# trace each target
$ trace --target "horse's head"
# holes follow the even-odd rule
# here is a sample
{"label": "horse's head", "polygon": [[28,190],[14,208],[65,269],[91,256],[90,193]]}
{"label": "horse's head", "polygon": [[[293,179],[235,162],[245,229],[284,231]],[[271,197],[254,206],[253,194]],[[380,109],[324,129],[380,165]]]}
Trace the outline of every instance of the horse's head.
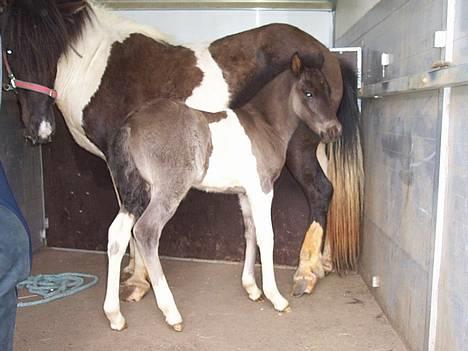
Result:
{"label": "horse's head", "polygon": [[320,53],[312,57],[300,58],[296,52],[291,59],[291,71],[296,79],[291,92],[290,100],[291,106],[294,112],[300,119],[306,123],[308,127],[320,137],[323,142],[329,142],[335,140],[341,135],[342,127],[331,107],[331,95],[330,88],[325,77],[321,71],[324,59],[322,54]]}
{"label": "horse's head", "polygon": [[86,6],[86,1],[78,0],[0,0],[3,47],[3,57],[5,77],[5,89],[14,91],[17,95],[20,106],[22,121],[25,127],[25,135],[33,144],[49,142],[55,130],[55,123],[53,107],[56,96],[56,92],[53,89],[59,57],[63,54],[77,34],[73,29],[73,25],[77,20],[77,13]]}

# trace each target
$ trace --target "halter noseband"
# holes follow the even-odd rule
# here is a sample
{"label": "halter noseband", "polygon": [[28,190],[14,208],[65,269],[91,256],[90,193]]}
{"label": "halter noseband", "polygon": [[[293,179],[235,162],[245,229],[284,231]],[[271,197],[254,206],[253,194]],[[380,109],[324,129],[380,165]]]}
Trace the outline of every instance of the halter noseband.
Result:
{"label": "halter noseband", "polygon": [[8,62],[6,53],[4,51],[2,54],[4,63],[9,79],[9,83],[4,84],[3,89],[6,91],[10,91],[18,89],[22,89],[31,91],[47,95],[52,98],[56,99],[58,94],[56,90],[47,87],[39,84],[24,81],[16,79],[12,71]]}

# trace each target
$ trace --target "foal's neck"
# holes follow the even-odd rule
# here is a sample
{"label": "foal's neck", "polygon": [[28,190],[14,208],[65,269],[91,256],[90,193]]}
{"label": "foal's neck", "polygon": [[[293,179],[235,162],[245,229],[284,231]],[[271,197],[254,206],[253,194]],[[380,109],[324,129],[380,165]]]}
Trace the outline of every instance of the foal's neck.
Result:
{"label": "foal's neck", "polygon": [[296,79],[291,72],[288,70],[281,73],[277,76],[258,92],[254,98],[246,105],[246,108],[255,109],[267,123],[273,127],[283,138],[289,139],[299,124],[299,120],[291,108],[290,102],[291,90]]}

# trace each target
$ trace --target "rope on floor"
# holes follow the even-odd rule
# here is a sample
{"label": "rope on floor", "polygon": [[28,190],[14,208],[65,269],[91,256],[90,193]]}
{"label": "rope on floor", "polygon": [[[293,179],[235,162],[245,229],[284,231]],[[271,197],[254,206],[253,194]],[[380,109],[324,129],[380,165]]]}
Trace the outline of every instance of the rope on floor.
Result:
{"label": "rope on floor", "polygon": [[[58,274],[42,274],[28,277],[28,278],[17,285],[18,290],[23,288],[28,290],[31,295],[20,297],[20,299],[33,298],[41,297],[40,299],[26,302],[18,302],[17,307],[26,307],[46,303],[55,300],[63,298],[84,290],[94,285],[98,282],[98,276],[82,273],[60,273]],[[85,280],[89,280],[86,284]]]}

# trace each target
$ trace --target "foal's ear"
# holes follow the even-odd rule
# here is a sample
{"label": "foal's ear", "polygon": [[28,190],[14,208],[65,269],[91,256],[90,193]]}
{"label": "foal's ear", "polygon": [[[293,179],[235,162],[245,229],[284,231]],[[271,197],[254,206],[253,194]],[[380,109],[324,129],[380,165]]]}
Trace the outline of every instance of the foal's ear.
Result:
{"label": "foal's ear", "polygon": [[297,52],[292,56],[291,61],[291,71],[292,71],[294,75],[298,76],[302,73],[303,67],[301,59],[299,56],[299,54]]}
{"label": "foal's ear", "polygon": [[68,16],[72,16],[84,9],[87,5],[87,1],[85,0],[55,0],[56,2],[57,7],[61,14],[66,17]]}

